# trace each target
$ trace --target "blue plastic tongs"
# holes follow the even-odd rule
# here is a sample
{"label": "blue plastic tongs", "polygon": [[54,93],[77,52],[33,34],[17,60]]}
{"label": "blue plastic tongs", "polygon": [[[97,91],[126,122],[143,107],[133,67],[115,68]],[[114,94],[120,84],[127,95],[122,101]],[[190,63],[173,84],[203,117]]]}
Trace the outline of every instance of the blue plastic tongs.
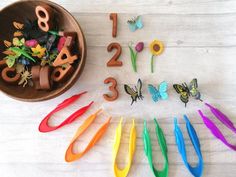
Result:
{"label": "blue plastic tongs", "polygon": [[198,165],[195,167],[193,167],[188,163],[187,158],[185,146],[184,138],[181,130],[178,125],[177,120],[175,117],[174,124],[174,132],[176,140],[176,143],[178,147],[178,150],[182,157],[182,159],[185,165],[194,177],[201,177],[203,172],[203,168],[204,168],[202,155],[201,151],[200,144],[198,137],[195,130],[186,115],[184,115],[184,118],[186,123],[186,127],[190,138],[195,150],[197,155],[199,159]]}

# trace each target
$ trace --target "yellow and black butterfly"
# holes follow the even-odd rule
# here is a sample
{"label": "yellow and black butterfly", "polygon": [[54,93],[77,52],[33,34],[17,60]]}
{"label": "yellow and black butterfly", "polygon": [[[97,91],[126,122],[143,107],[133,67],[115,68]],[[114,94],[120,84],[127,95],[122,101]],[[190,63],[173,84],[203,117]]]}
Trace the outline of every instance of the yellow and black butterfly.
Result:
{"label": "yellow and black butterfly", "polygon": [[201,99],[201,94],[198,90],[198,86],[197,79],[195,78],[190,82],[189,86],[185,83],[181,84],[183,85],[178,84],[174,84],[173,86],[177,93],[180,94],[180,98],[183,103],[185,103],[185,108],[187,104],[189,100],[190,95],[191,96],[193,97],[197,100],[203,101]]}
{"label": "yellow and black butterfly", "polygon": [[142,83],[141,79],[138,79],[137,86],[134,87],[136,88],[131,88],[131,87],[125,84],[124,87],[124,88],[126,92],[126,93],[130,95],[132,100],[131,105],[132,105],[135,100],[136,103],[137,99],[141,99],[141,100],[143,99],[142,92]]}

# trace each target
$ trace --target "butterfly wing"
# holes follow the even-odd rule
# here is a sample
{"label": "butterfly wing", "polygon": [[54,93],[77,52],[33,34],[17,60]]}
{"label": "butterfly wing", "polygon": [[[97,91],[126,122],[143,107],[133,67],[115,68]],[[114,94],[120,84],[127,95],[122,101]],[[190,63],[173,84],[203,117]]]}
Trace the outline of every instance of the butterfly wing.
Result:
{"label": "butterfly wing", "polygon": [[164,100],[168,99],[168,97],[167,90],[168,86],[167,82],[163,81],[159,86],[159,91],[160,97]]}
{"label": "butterfly wing", "polygon": [[191,96],[192,96],[196,99],[201,99],[201,95],[197,88],[198,88],[198,86],[197,79],[195,78],[190,82],[189,89]]}
{"label": "butterfly wing", "polygon": [[137,26],[136,28],[136,23],[132,22],[133,21],[128,21],[128,24],[130,31],[134,32],[135,30],[136,32]]}
{"label": "butterfly wing", "polygon": [[149,84],[148,87],[149,92],[151,95],[154,102],[157,102],[158,101],[160,96],[159,93],[159,92],[153,85]]}
{"label": "butterfly wing", "polygon": [[13,38],[13,41],[12,42],[14,46],[20,46],[20,40],[17,38]]}
{"label": "butterfly wing", "polygon": [[126,92],[126,93],[130,95],[132,99],[132,101],[131,106],[133,102],[137,100],[138,96],[138,93],[133,90],[135,89],[133,89],[129,86],[125,84],[124,87],[124,88]]}
{"label": "butterfly wing", "polygon": [[173,86],[177,93],[180,94],[180,98],[183,103],[185,103],[185,106],[187,104],[189,99],[189,95],[188,88],[184,87],[183,85],[175,84]]}
{"label": "butterfly wing", "polygon": [[137,84],[137,88],[138,98],[143,99],[142,92],[142,83],[141,79],[138,79]]}
{"label": "butterfly wing", "polygon": [[25,43],[25,38],[22,38],[20,41],[23,46]]}
{"label": "butterfly wing", "polygon": [[138,29],[144,28],[143,27],[143,25],[142,20],[140,16],[138,16],[135,21],[135,24]]}

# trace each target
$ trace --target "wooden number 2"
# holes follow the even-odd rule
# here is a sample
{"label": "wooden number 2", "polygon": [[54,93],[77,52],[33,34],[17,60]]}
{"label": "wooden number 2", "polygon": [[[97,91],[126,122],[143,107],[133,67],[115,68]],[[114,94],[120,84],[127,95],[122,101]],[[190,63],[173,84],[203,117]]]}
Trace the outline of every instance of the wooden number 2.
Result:
{"label": "wooden number 2", "polygon": [[108,77],[108,78],[104,80],[104,84],[107,84],[112,83],[112,84],[109,88],[109,89],[112,93],[112,95],[104,94],[103,96],[105,100],[109,101],[113,101],[117,99],[119,95],[119,94],[116,88],[117,86],[117,82],[114,78],[110,77]]}
{"label": "wooden number 2", "polygon": [[122,49],[119,43],[114,42],[114,43],[109,44],[107,48],[107,51],[110,52],[114,49],[116,49],[116,53],[115,54],[107,63],[107,67],[116,67],[121,66],[124,64],[120,61],[118,61],[119,56],[120,57],[122,50]]}

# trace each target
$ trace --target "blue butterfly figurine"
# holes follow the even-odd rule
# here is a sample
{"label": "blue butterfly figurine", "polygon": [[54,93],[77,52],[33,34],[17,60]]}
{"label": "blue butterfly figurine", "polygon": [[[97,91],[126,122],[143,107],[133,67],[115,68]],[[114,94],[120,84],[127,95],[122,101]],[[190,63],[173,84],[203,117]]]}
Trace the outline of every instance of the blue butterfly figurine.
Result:
{"label": "blue butterfly figurine", "polygon": [[143,26],[142,20],[140,16],[138,16],[132,19],[127,21],[130,31],[134,32],[135,31],[138,29],[141,29]]}
{"label": "blue butterfly figurine", "polygon": [[167,89],[168,87],[167,82],[163,81],[159,86],[157,89],[155,86],[154,86],[150,84],[148,86],[149,93],[150,93],[154,102],[156,102],[161,99],[163,100],[167,100],[168,98]]}

